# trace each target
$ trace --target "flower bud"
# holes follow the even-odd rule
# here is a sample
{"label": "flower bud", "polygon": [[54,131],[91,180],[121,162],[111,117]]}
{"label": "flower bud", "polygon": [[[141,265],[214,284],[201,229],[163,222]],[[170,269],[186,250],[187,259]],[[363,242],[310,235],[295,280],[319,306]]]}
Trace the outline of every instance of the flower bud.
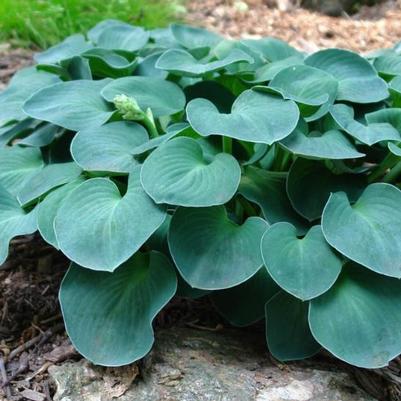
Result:
{"label": "flower bud", "polygon": [[132,97],[122,94],[115,96],[113,100],[115,106],[120,114],[122,115],[123,119],[128,120],[139,121],[144,118],[144,113],[139,106],[136,100]]}

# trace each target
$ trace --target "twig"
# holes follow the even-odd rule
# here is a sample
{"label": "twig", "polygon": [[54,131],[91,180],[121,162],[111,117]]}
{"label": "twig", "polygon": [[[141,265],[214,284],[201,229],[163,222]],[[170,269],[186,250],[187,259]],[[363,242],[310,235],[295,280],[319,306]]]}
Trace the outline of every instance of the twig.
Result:
{"label": "twig", "polygon": [[[7,381],[3,382],[0,386],[1,389],[7,385],[19,375],[23,373],[27,370],[29,366],[27,357],[23,358],[23,360],[21,356],[20,360],[20,364],[18,368],[15,372],[11,374]],[[22,359],[22,363],[21,360],[21,358]]]}
{"label": "twig", "polygon": [[208,327],[196,324],[197,320],[194,322],[190,322],[186,323],[186,326],[200,330],[213,332],[217,332],[222,330],[223,329],[223,325],[222,324],[218,324],[214,327]]}
{"label": "twig", "polygon": [[7,399],[11,400],[12,394],[11,395],[11,390],[9,386],[8,381],[7,373],[5,367],[5,363],[3,357],[0,357],[0,372],[2,379],[6,396]]}
{"label": "twig", "polygon": [[40,324],[47,324],[56,320],[60,320],[62,318],[62,314],[60,313],[56,315],[40,321]]}
{"label": "twig", "polygon": [[34,372],[30,376],[25,379],[26,381],[30,381],[38,375],[46,372],[49,367],[53,365],[53,362],[47,361],[49,362],[46,362],[38,369]]}
{"label": "twig", "polygon": [[46,400],[48,401],[52,401],[52,399],[50,393],[48,381],[47,380],[43,382],[44,391],[46,396]]}
{"label": "twig", "polygon": [[64,328],[64,325],[61,323],[54,326],[55,327],[49,329],[45,332],[35,337],[16,348],[12,351],[10,353],[8,356],[7,360],[11,360],[22,352],[26,350],[36,344],[40,345],[47,341],[52,335],[61,330]]}

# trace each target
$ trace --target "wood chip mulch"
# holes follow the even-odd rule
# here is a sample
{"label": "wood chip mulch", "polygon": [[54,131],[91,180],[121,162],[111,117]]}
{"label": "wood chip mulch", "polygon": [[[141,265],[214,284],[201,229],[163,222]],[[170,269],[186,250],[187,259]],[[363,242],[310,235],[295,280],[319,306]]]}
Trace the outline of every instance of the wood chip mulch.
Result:
{"label": "wood chip mulch", "polygon": [[[338,47],[364,52],[380,48],[390,47],[401,40],[401,0],[391,0],[373,7],[363,7],[358,14],[341,18],[331,17],[297,7],[286,0],[286,10],[271,6],[271,0],[249,0],[245,1],[231,0],[192,0],[188,6],[189,14],[187,18],[188,22],[208,28],[231,38],[245,37],[250,38],[257,38],[263,36],[273,36],[287,41],[294,46],[307,52],[312,52],[319,48]],[[276,0],[280,6],[282,0]]]}

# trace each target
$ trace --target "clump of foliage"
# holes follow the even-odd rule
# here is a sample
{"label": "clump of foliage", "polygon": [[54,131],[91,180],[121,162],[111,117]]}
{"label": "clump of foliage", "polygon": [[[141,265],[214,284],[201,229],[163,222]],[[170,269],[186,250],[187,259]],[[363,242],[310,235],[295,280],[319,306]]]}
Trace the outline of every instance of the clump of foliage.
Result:
{"label": "clump of foliage", "polygon": [[153,344],[152,319],[175,294],[188,297],[209,296],[219,312],[234,325],[247,326],[265,317],[267,344],[274,357],[284,361],[310,357],[323,348],[352,365],[371,368],[384,366],[401,352],[401,57],[399,46],[364,57],[342,49],[329,49],[306,55],[276,39],[230,41],[205,30],[182,25],[149,31],[109,19],[92,28],[86,36],[76,35],[36,56],[37,65],[18,72],[0,96],[0,258],[5,261],[10,238],[39,230],[43,238],[73,261],[60,289],[60,300],[67,331],[75,347],[88,359],[100,365],[124,365],[143,357]]}
{"label": "clump of foliage", "polygon": [[109,0],[105,1],[91,0],[0,0],[0,41],[9,41],[19,46],[29,46],[33,44],[42,48],[46,48],[57,43],[72,34],[85,32],[98,22],[108,18],[117,18],[125,22],[151,28],[166,26],[179,18],[184,8],[183,0]]}

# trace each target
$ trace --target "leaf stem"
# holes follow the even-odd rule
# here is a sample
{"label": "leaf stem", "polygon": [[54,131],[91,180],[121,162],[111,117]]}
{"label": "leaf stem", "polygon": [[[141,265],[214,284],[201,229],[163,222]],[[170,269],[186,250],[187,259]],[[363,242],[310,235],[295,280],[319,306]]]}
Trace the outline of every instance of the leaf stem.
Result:
{"label": "leaf stem", "polygon": [[159,136],[159,134],[155,124],[148,116],[144,114],[142,121],[144,125],[147,129],[149,133],[151,138],[154,138]]}
{"label": "leaf stem", "polygon": [[384,176],[382,181],[386,183],[393,183],[401,174],[401,161],[400,161]]}
{"label": "leaf stem", "polygon": [[235,203],[235,214],[238,219],[238,220],[241,224],[243,222],[244,214],[244,209],[240,201],[237,199]]}
{"label": "leaf stem", "polygon": [[391,153],[389,153],[382,161],[373,171],[368,177],[368,182],[371,183],[385,174],[388,169],[393,167],[397,162],[399,158]]}
{"label": "leaf stem", "polygon": [[222,139],[222,149],[224,153],[232,154],[232,138],[223,136]]}

